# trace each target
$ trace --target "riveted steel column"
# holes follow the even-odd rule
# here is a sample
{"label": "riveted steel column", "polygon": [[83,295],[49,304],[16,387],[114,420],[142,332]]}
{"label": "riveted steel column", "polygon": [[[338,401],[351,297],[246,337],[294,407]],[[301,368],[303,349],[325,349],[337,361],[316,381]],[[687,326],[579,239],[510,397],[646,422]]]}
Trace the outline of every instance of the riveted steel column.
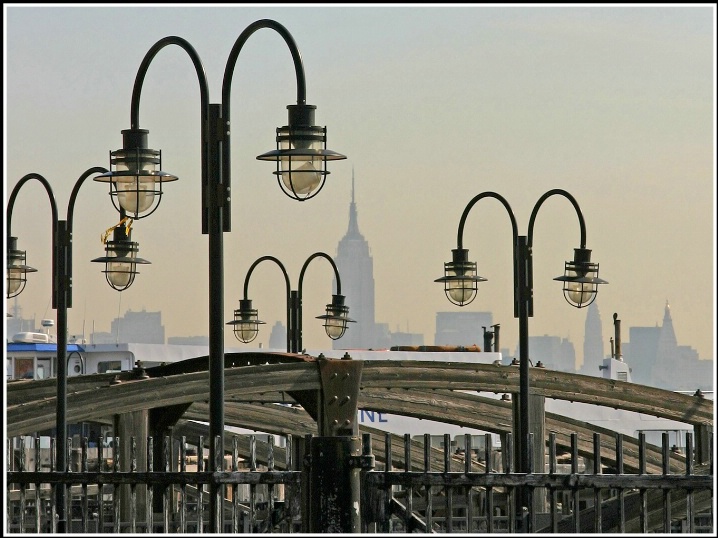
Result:
{"label": "riveted steel column", "polygon": [[309,485],[310,492],[309,523],[309,532],[334,533],[360,533],[360,468],[361,442],[358,436],[357,403],[363,362],[350,360],[348,353],[342,360],[318,358],[317,362],[320,370],[321,388],[319,400],[318,421],[319,436],[311,438]]}
{"label": "riveted steel column", "polygon": [[311,441],[310,501],[310,533],[360,533],[360,509],[359,505],[360,491],[360,468],[355,464],[360,452],[361,446],[359,437],[341,436],[333,437],[314,437]]}

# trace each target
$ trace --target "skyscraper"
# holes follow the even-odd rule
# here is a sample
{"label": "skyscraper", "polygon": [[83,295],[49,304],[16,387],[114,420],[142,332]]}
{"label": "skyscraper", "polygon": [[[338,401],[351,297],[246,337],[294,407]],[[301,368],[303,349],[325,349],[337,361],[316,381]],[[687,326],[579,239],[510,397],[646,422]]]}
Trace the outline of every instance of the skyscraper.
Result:
{"label": "skyscraper", "polygon": [[599,366],[603,364],[604,354],[604,345],[602,331],[602,323],[599,310],[595,301],[589,305],[587,312],[585,326],[583,350],[583,363],[579,373],[586,375],[596,375],[598,371]]}
{"label": "skyscraper", "polygon": [[652,375],[655,386],[662,387],[670,386],[672,379],[675,375],[678,365],[678,360],[679,356],[677,352],[678,346],[674,328],[672,321],[669,302],[666,301],[663,321],[657,345],[655,361],[652,371]]}
{"label": "skyscraper", "polygon": [[[352,194],[349,212],[349,221],[347,234],[339,241],[335,261],[341,280],[341,290],[345,298],[345,303],[349,308],[349,317],[353,319],[358,323],[352,323],[342,338],[333,342],[333,349],[354,349],[387,347],[388,341],[380,337],[380,333],[377,329],[375,319],[375,290],[373,272],[373,262],[368,243],[359,230],[355,197],[354,172],[352,172]],[[337,290],[335,281],[333,290]]]}

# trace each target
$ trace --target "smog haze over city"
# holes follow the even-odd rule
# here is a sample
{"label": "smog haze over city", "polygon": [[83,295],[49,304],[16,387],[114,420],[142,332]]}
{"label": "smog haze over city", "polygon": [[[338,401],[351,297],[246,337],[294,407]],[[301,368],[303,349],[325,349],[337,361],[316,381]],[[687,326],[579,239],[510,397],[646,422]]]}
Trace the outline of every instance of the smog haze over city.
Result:
{"label": "smog haze over city", "polygon": [[[495,191],[510,203],[521,235],[526,235],[533,206],[550,189],[563,188],[577,199],[586,222],[586,244],[606,281],[597,297],[606,342],[612,334],[611,316],[616,311],[625,327],[660,325],[667,300],[679,344],[693,346],[704,359],[715,358],[715,185],[715,6],[376,5],[19,5],[5,4],[5,205],[19,178],[34,171],[52,184],[60,219],[66,219],[71,188],[87,168],[109,165],[109,152],[122,147],[121,130],[129,128],[132,87],[144,55],[158,40],[174,34],[189,41],[203,62],[212,103],[221,103],[222,80],[229,52],[243,29],[258,19],[273,19],[288,28],[301,52],[306,74],[308,104],[316,105],[316,124],[327,127],[327,147],[349,157],[332,163],[325,187],[316,198],[298,204],[279,190],[271,164],[255,158],[275,147],[275,128],[287,124],[287,105],[296,104],[297,84],[290,52],[278,33],[264,28],[251,36],[238,57],[231,92],[232,231],[224,235],[225,320],[229,322],[242,297],[245,274],[255,259],[269,254],[282,260],[295,288],[303,262],[317,250],[335,255],[338,241],[346,234],[353,176],[359,228],[372,251],[376,292],[376,319],[395,331],[423,333],[425,344],[433,344],[436,311],[457,311],[436,282],[456,245],[459,220],[467,203],[480,192]],[[200,101],[197,76],[188,55],[178,47],[166,47],[154,58],[142,88],[139,127],[149,130],[148,147],[162,150],[162,168],[180,179],[165,186],[161,204],[152,216],[133,222],[132,237],[146,260],[132,286],[121,294],[110,288],[94,258],[105,255],[100,235],[119,221],[105,184],[87,180],[80,190],[74,208],[72,309],[68,312],[70,335],[110,330],[110,321],[130,310],[161,311],[166,337],[208,335],[208,240],[201,234]],[[534,229],[534,314],[528,327],[532,336],[548,334],[572,340],[580,361],[586,311],[569,307],[556,280],[581,240],[577,214],[565,198],[553,197],[540,207]],[[506,209],[496,200],[485,199],[476,204],[466,223],[464,245],[485,281],[467,310],[492,312],[494,323],[500,323],[502,346],[515,349],[519,326],[513,315],[512,232]],[[13,208],[12,232],[35,272],[17,301],[22,317],[56,318],[51,306],[51,212],[46,193],[38,181],[24,185]],[[304,279],[304,343],[309,348],[332,347],[317,319],[331,299],[333,274],[328,263],[309,267]],[[277,268],[265,268],[253,274],[249,293],[265,325],[255,343],[267,344],[272,324],[285,321],[285,283]],[[230,330],[225,330],[226,346],[238,346]]]}

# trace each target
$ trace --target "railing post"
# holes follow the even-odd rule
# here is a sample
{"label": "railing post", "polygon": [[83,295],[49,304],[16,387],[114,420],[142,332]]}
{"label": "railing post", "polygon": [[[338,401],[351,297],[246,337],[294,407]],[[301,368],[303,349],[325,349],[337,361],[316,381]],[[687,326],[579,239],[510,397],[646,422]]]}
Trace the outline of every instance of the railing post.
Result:
{"label": "railing post", "polygon": [[[149,410],[141,410],[114,416],[114,428],[115,436],[127,440],[121,447],[120,460],[122,464],[119,470],[126,472],[131,470],[131,447],[130,438],[135,437],[136,441],[137,469],[145,469],[147,464],[146,458],[147,454],[147,439],[149,432]],[[123,522],[129,522],[132,508],[130,500],[130,485],[122,485],[121,490],[121,516]],[[143,520],[147,517],[146,510],[147,486],[138,486],[136,492],[137,511],[136,515],[139,520]]]}

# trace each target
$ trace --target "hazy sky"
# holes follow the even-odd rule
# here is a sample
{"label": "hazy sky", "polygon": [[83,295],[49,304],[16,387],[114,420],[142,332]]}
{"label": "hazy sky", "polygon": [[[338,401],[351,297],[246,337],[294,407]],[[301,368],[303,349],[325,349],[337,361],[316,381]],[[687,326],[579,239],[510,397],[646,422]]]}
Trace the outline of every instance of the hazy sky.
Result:
{"label": "hazy sky", "polygon": [[[670,303],[678,343],[696,348],[703,359],[715,354],[715,32],[716,14],[714,5],[668,6],[289,5],[65,6],[5,5],[5,204],[14,185],[25,173],[39,172],[52,184],[61,218],[66,218],[71,189],[85,169],[109,165],[109,152],[122,147],[121,130],[129,128],[131,94],[136,73],[146,52],[160,39],[173,34],[189,40],[203,61],[213,103],[220,103],[222,79],[229,51],[244,28],[259,18],[275,19],[289,30],[303,55],[309,104],[317,105],[316,123],[328,127],[328,147],[349,157],[332,164],[326,187],[316,198],[300,204],[286,197],[277,186],[272,165],[254,157],[274,148],[275,128],[287,124],[286,105],[296,103],[296,80],[289,50],[277,32],[264,28],[249,38],[238,59],[232,86],[232,232],[225,235],[225,319],[232,320],[249,266],[261,255],[281,258],[295,288],[303,262],[317,250],[333,255],[347,228],[353,169],[359,226],[373,254],[377,320],[396,330],[424,333],[426,344],[433,344],[436,311],[455,311],[436,280],[451,257],[461,214],[469,201],[483,191],[496,191],[509,201],[523,236],[536,201],[549,189],[564,188],[578,200],[587,225],[587,245],[609,285],[600,287],[598,298],[607,353],[614,311],[618,313],[628,341],[628,327],[660,325],[666,301]],[[133,224],[133,239],[140,244],[140,256],[152,261],[122,295],[110,288],[94,259],[105,254],[99,235],[118,221],[105,185],[88,180],[81,188],[74,210],[73,308],[69,312],[70,334],[110,331],[110,320],[130,310],[162,311],[166,336],[208,335],[208,246],[200,225],[200,104],[197,77],[188,55],[177,46],[164,48],[151,63],[142,92],[139,127],[149,130],[149,147],[162,150],[163,169],[181,177],[167,186],[158,212]],[[572,339],[580,365],[586,312],[568,306],[556,281],[580,240],[577,216],[568,200],[555,196],[541,206],[534,230],[534,315],[529,324],[530,335],[555,335]],[[502,346],[515,349],[519,324],[513,317],[511,225],[501,203],[487,198],[476,204],[468,220],[463,240],[485,281],[468,311],[491,311],[502,328]],[[25,185],[15,205],[11,229],[37,272],[17,300],[24,317],[56,317],[50,306],[50,207],[39,181]],[[329,264],[314,261],[304,279],[304,344],[311,348],[331,347],[317,319],[331,295],[332,274]],[[255,343],[268,344],[270,327],[285,316],[285,287],[279,270],[268,265],[251,276],[250,296],[266,325]],[[227,329],[226,345],[239,345]]]}

